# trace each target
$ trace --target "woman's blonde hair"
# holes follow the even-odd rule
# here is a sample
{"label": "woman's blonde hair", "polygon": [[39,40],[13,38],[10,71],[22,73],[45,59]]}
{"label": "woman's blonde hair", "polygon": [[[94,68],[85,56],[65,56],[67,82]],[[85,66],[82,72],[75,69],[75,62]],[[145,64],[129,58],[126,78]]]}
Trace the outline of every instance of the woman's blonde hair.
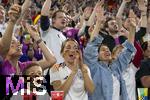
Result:
{"label": "woman's blonde hair", "polygon": [[121,45],[117,45],[117,47],[116,45],[112,52],[112,60],[115,60],[116,52],[120,49],[121,49],[125,48]]}
{"label": "woman's blonde hair", "polygon": [[68,41],[72,41],[76,43],[78,47],[79,50],[80,48],[78,43],[75,39],[71,38],[66,39],[64,42],[63,42],[61,46],[61,51],[60,52],[61,54],[64,50],[64,48],[66,44]]}

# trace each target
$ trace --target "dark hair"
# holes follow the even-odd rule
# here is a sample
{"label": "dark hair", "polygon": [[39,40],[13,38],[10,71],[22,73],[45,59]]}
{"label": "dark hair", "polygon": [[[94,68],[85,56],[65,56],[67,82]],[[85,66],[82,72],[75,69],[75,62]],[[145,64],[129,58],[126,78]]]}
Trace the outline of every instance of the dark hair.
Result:
{"label": "dark hair", "polygon": [[148,41],[145,41],[141,46],[144,52],[145,51],[146,51],[148,47]]}
{"label": "dark hair", "polygon": [[28,66],[27,64],[27,67],[23,70],[22,75],[26,75],[27,74],[27,70],[34,66],[41,66],[39,64],[35,62],[31,62]]}
{"label": "dark hair", "polygon": [[61,49],[60,53],[62,53],[66,44],[68,41],[72,41],[76,43],[78,46],[78,48],[80,48],[78,43],[75,39],[71,38],[66,39],[63,43],[62,42]]}
{"label": "dark hair", "polygon": [[[100,44],[98,48],[98,54],[100,52],[100,48],[103,46],[105,46],[109,47],[105,44]],[[98,56],[98,61],[102,61],[101,60]]]}
{"label": "dark hair", "polygon": [[66,14],[66,12],[62,10],[58,10],[54,12],[52,16],[52,19],[55,19],[57,15],[57,13],[61,12]]}
{"label": "dark hair", "polygon": [[112,17],[107,17],[105,23],[104,24],[104,28],[108,28],[108,22],[112,20],[116,20]]}
{"label": "dark hair", "polygon": [[100,46],[99,44],[98,51],[99,52],[100,52],[100,48],[103,46],[105,46],[109,47],[105,44],[101,44]]}

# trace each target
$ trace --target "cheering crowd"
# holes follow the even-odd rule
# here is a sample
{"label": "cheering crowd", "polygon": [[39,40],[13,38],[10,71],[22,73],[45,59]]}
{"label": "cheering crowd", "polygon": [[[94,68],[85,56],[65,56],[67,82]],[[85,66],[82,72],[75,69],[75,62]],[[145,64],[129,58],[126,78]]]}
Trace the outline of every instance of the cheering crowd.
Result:
{"label": "cheering crowd", "polygon": [[[30,91],[31,94],[23,97],[20,92],[12,91],[11,95],[6,95],[2,96],[1,100],[54,100],[50,91],[63,91],[64,95],[62,100],[150,100],[150,26],[150,1],[146,0],[9,0],[0,0],[0,7],[0,75],[3,76],[7,75],[12,77],[16,75],[22,76],[25,75],[30,76],[31,80],[36,76],[37,77],[44,76],[47,80],[46,89],[47,93],[43,95],[34,94],[34,88],[36,88],[32,82],[30,90],[24,86],[25,92]],[[7,91],[0,90],[0,93],[5,94]],[[6,82],[6,88],[9,87]],[[145,91],[147,92],[140,92]]]}

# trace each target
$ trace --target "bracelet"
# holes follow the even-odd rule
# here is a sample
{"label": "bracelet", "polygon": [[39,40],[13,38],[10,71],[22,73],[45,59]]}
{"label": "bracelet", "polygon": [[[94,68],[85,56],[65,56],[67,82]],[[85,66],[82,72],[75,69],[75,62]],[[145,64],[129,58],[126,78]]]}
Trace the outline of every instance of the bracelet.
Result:
{"label": "bracelet", "polygon": [[40,37],[40,39],[36,41],[37,44],[41,43],[43,41]]}

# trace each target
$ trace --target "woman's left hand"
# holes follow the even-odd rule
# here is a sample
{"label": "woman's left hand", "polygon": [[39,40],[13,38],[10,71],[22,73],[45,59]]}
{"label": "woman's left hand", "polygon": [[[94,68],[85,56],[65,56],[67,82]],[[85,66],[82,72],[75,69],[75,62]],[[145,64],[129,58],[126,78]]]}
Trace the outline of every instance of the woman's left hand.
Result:
{"label": "woman's left hand", "polygon": [[76,51],[78,52],[78,63],[79,67],[83,73],[87,73],[87,69],[86,66],[87,68],[86,64],[84,64],[82,53],[82,51],[80,50]]}
{"label": "woman's left hand", "polygon": [[82,68],[84,64],[83,62],[82,51],[80,50],[77,51],[78,54],[77,55],[79,68],[82,69]]}
{"label": "woman's left hand", "polygon": [[35,27],[31,25],[30,26],[27,22],[25,26],[25,27],[27,31],[31,36],[34,40],[38,40],[40,38],[39,33]]}

